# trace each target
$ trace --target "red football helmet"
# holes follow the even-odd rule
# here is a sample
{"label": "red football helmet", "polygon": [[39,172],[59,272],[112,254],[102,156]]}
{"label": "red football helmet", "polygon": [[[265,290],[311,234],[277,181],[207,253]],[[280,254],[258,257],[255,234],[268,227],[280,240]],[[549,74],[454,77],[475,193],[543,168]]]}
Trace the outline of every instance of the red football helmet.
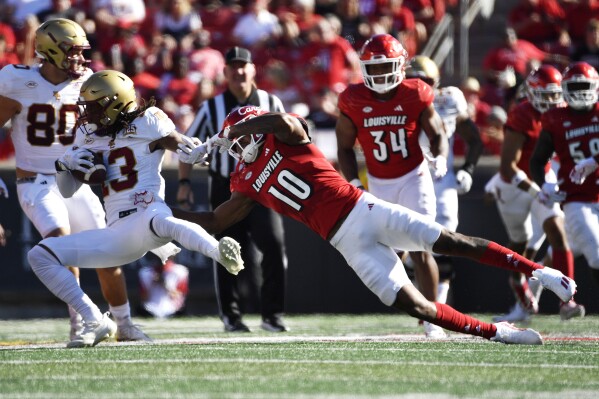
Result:
{"label": "red football helmet", "polygon": [[567,67],[564,72],[562,81],[563,95],[565,100],[569,106],[575,109],[589,109],[598,101],[599,75],[596,69],[586,62],[576,62]]}
{"label": "red football helmet", "polygon": [[[242,161],[248,163],[254,162],[259,153],[259,149],[264,140],[264,134],[250,134],[235,139],[228,150],[229,154],[239,161]],[[228,114],[223,123],[222,131],[224,136],[226,136],[230,127],[237,124],[260,115],[266,114],[267,112],[259,107],[255,106],[243,106],[232,111]]]}
{"label": "red football helmet", "polygon": [[537,111],[542,113],[558,105],[563,102],[561,82],[562,82],[562,75],[555,67],[548,65],[542,65],[537,69],[532,71],[526,79],[526,94],[529,101]]}
{"label": "red football helmet", "polygon": [[[399,41],[389,34],[380,34],[372,37],[363,45],[360,55],[360,61],[365,85],[372,90],[379,93],[384,93],[390,91],[401,83],[404,77],[404,71],[408,54]],[[369,73],[369,65],[388,64],[392,66],[390,72],[379,74],[373,74]]]}

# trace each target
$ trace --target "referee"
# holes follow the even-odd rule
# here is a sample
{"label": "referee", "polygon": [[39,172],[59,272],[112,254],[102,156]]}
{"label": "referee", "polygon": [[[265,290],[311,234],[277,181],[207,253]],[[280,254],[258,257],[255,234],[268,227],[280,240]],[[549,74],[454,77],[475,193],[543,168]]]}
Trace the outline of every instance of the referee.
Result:
{"label": "referee", "polygon": [[[241,244],[243,258],[248,271],[255,272],[259,255],[254,247],[262,253],[261,267],[262,271],[261,303],[262,329],[273,332],[283,332],[288,330],[282,319],[284,308],[285,284],[287,261],[285,252],[283,222],[281,216],[269,209],[257,204],[247,218],[218,235],[217,239],[226,236],[232,237]],[[256,72],[250,51],[240,47],[232,47],[225,55],[225,63],[224,72],[227,88],[223,93],[219,94],[203,103],[186,134],[191,137],[197,137],[203,142],[220,131],[225,117],[234,109],[247,105],[258,106],[267,111],[285,112],[281,100],[275,96],[257,88],[254,81]],[[251,332],[242,319],[242,312],[244,308],[241,301],[238,279],[214,262],[214,270],[216,290],[220,316],[227,332]],[[209,170],[209,199],[212,210],[230,198],[230,174],[236,166],[236,160],[229,156],[227,152],[220,153],[217,148],[212,152]],[[191,165],[179,162],[179,187],[176,199],[180,205],[192,205],[193,199],[190,182]]]}

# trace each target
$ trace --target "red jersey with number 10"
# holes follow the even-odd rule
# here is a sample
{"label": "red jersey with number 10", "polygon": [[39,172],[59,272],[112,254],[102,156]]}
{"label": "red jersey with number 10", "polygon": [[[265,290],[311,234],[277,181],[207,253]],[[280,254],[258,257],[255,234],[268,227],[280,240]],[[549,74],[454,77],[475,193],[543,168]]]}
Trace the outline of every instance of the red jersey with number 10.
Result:
{"label": "red jersey with number 10", "polygon": [[544,113],[541,120],[544,130],[550,133],[555,151],[559,159],[560,165],[557,179],[561,180],[560,189],[567,193],[566,202],[599,202],[599,169],[588,176],[582,185],[573,184],[568,176],[577,162],[589,157],[599,154],[599,103],[594,105],[594,109],[588,112],[578,112],[569,108],[558,108],[549,110]]}
{"label": "red jersey with number 10", "polygon": [[423,110],[433,102],[434,93],[431,87],[419,79],[405,79],[397,88],[395,95],[392,99],[385,101],[378,100],[373,96],[373,92],[362,83],[349,86],[339,97],[338,106],[341,112],[346,116],[351,119],[357,130],[357,138],[363,150],[367,168],[370,174],[378,178],[394,178],[402,176],[413,170],[421,164],[424,158],[419,142],[419,136],[421,131],[420,116]]}
{"label": "red jersey with number 10", "polygon": [[351,211],[363,192],[342,178],[322,153],[314,144],[298,145],[288,145],[281,142],[272,134],[267,134],[262,151],[256,160],[250,164],[240,163],[237,170],[231,174],[231,191],[240,193],[281,214],[302,222],[325,239],[337,222]]}

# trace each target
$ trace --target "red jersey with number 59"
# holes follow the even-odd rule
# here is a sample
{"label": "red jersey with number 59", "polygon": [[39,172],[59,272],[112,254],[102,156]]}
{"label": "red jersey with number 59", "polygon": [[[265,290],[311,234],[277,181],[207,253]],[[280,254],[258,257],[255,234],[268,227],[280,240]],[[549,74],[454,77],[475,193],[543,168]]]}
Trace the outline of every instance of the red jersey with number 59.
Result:
{"label": "red jersey with number 59", "polygon": [[560,162],[558,177],[562,181],[559,189],[567,192],[566,202],[599,202],[599,169],[587,177],[582,185],[573,184],[568,176],[577,162],[589,157],[599,154],[599,104],[595,104],[594,110],[587,112],[580,112],[567,108],[556,108],[545,112],[542,117],[543,130],[547,131],[552,137],[554,148]]}
{"label": "red jersey with number 59", "polygon": [[282,143],[272,134],[267,134],[262,151],[258,158],[250,164],[240,163],[237,170],[231,174],[231,191],[240,193],[281,214],[302,222],[325,239],[337,222],[351,211],[363,192],[342,178],[318,148],[313,144],[297,145],[293,146]]}
{"label": "red jersey with number 59", "polygon": [[357,129],[357,138],[363,150],[368,172],[373,176],[380,178],[394,178],[402,176],[416,168],[423,160],[423,155],[418,139],[421,131],[420,116],[423,110],[433,102],[434,93],[431,87],[419,79],[403,79],[392,99],[385,101],[378,100],[373,96],[373,92],[362,83],[349,86],[339,97],[338,106],[341,112],[351,120]]}

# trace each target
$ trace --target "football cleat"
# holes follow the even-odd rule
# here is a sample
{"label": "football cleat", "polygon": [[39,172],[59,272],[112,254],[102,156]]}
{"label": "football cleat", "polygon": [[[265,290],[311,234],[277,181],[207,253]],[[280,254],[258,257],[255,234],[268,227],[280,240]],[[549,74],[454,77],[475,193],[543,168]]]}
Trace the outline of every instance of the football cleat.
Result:
{"label": "football cleat", "polygon": [[552,291],[560,298],[562,302],[569,302],[576,292],[576,283],[571,279],[567,277],[557,270],[549,267],[546,267],[532,271],[532,276],[538,279],[543,287]]}
{"label": "football cleat", "polygon": [[497,328],[495,336],[490,339],[491,341],[509,344],[536,345],[542,345],[543,341],[541,335],[536,331],[529,328],[525,329],[518,328],[507,322],[500,322],[493,325]]}
{"label": "football cleat", "polygon": [[529,322],[531,317],[534,313],[523,308],[520,302],[516,302],[516,304],[511,308],[510,312],[506,314],[493,317],[493,322],[511,322],[509,323],[518,322]]}
{"label": "football cleat", "polygon": [[97,345],[98,343],[114,336],[117,330],[117,326],[112,320],[107,312],[102,317],[102,319],[96,322],[88,322],[90,323],[83,322],[83,330],[79,336],[67,344],[67,348],[72,348],[89,347]]}
{"label": "football cleat", "polygon": [[241,318],[230,319],[226,317],[223,317],[224,328],[225,332],[246,333],[247,333],[251,332],[250,328],[241,320]]}
{"label": "football cleat", "polygon": [[222,264],[226,268],[228,272],[236,276],[240,271],[244,269],[244,262],[241,256],[241,248],[239,243],[235,240],[229,237],[224,237],[219,240],[218,251],[219,251],[218,262]]}
{"label": "football cleat", "polygon": [[559,313],[560,315],[560,319],[564,321],[577,317],[584,317],[586,313],[586,310],[584,306],[580,304],[577,304],[573,299],[565,304],[564,302],[560,307]]}
{"label": "football cleat", "polygon": [[273,332],[285,332],[289,331],[288,327],[284,323],[282,319],[278,316],[273,316],[271,317],[263,318],[261,325],[261,328],[266,331]]}
{"label": "football cleat", "polygon": [[116,340],[120,342],[129,341],[139,341],[152,342],[152,340],[149,336],[144,333],[138,325],[133,325],[129,318],[126,323],[117,327]]}
{"label": "football cleat", "polygon": [[444,339],[448,338],[448,336],[445,331],[441,327],[436,325],[429,322],[423,322],[425,333],[426,338],[431,339]]}

